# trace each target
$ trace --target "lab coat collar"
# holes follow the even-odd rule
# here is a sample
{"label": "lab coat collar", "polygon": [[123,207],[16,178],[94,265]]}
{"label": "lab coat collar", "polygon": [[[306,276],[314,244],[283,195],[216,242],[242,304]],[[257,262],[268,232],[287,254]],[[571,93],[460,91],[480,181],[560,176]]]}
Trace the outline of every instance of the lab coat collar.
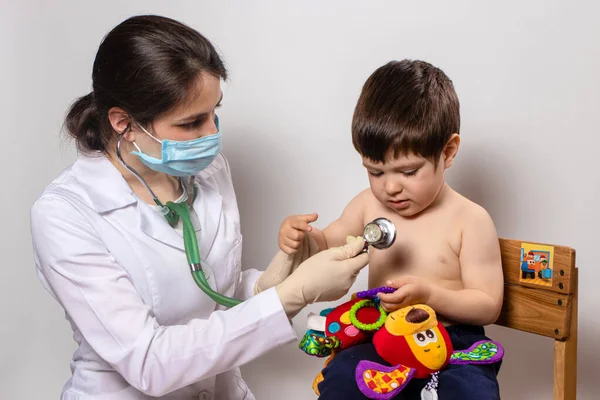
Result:
{"label": "lab coat collar", "polygon": [[[192,206],[197,215],[200,226],[195,228],[201,230],[201,234],[196,233],[199,238],[200,254],[204,261],[209,255],[216,237],[222,213],[222,197],[216,190],[209,190],[201,181],[198,186],[198,190]],[[182,237],[175,230],[170,228],[165,218],[146,204],[140,203],[138,207],[140,218],[140,229],[149,236],[171,246],[184,250],[184,242]]]}
{"label": "lab coat collar", "polygon": [[146,204],[139,202],[138,206],[139,222],[139,228],[147,235],[163,243],[179,249],[184,250],[184,242],[182,237],[173,229],[169,225],[167,221],[163,216]]}
{"label": "lab coat collar", "polygon": [[95,210],[99,213],[103,213],[124,207],[136,202],[137,199],[123,177],[105,155],[101,154],[95,155],[80,155],[74,164],[72,169],[75,176],[86,192]]}
{"label": "lab coat collar", "polygon": [[202,257],[204,258],[208,257],[213,246],[219,227],[222,216],[223,199],[222,196],[216,188],[210,187],[206,181],[202,180],[203,176],[202,173],[197,176],[197,194],[193,202],[193,208],[197,214],[200,225],[200,229],[204,232],[200,235],[202,239],[199,243]]}
{"label": "lab coat collar", "polygon": [[[173,229],[169,225],[165,218],[143,202],[139,201],[120,173],[104,155],[81,155],[73,166],[73,173],[86,192],[96,211],[103,214],[138,202],[139,225],[141,230],[149,236],[171,246],[184,250],[183,238]],[[202,232],[200,244],[201,256],[205,259],[209,254],[217,234],[222,212],[222,197],[216,188],[212,188],[205,180],[212,171],[208,168],[198,176],[197,194],[193,202],[193,207],[196,212]]]}

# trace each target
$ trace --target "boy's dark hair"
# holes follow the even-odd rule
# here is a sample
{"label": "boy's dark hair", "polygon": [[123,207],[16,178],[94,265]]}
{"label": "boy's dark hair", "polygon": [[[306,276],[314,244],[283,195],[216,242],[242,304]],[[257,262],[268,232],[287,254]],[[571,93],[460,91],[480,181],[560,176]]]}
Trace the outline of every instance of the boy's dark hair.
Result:
{"label": "boy's dark hair", "polygon": [[361,155],[375,162],[385,162],[387,153],[392,149],[394,157],[412,152],[436,163],[452,134],[459,133],[460,123],[459,101],[452,82],[441,70],[426,62],[409,60],[389,62],[376,70],[365,83],[355,109],[352,124],[352,138],[354,146]]}

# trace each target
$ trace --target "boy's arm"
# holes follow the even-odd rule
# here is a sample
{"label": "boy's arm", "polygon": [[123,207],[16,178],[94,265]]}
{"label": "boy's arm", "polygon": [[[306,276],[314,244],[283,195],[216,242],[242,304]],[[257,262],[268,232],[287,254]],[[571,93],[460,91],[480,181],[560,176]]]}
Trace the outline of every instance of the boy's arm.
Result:
{"label": "boy's arm", "polygon": [[459,257],[461,268],[461,273],[464,289],[460,290],[451,290],[436,286],[432,287],[428,303],[435,311],[449,319],[457,322],[480,325],[486,325],[494,323],[498,317],[502,306],[504,282],[498,237],[492,219],[484,209],[479,208],[468,220],[462,235],[462,243]]}
{"label": "boy's arm", "polygon": [[340,217],[334,221],[322,230],[313,227],[310,234],[319,246],[319,251],[334,247],[341,246],[346,244],[346,236],[357,236],[362,235],[364,226],[365,210],[367,206],[370,190],[366,189],[350,201],[343,211]]}

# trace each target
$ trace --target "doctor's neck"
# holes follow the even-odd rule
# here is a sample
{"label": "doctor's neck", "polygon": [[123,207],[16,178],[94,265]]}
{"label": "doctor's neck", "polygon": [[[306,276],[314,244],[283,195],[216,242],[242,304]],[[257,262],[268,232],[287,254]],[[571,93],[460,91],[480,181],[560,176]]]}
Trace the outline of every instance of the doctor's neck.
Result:
{"label": "doctor's neck", "polygon": [[[122,152],[122,157],[127,164],[136,170],[138,174],[142,177],[162,202],[174,201],[182,195],[183,190],[177,177],[154,171],[143,164],[136,155],[129,154],[131,150]],[[138,197],[145,202],[153,205],[155,204],[151,196],[146,189],[135,176],[135,175],[126,168],[119,162],[116,152],[113,150],[106,153],[107,157],[123,177],[134,193]]]}

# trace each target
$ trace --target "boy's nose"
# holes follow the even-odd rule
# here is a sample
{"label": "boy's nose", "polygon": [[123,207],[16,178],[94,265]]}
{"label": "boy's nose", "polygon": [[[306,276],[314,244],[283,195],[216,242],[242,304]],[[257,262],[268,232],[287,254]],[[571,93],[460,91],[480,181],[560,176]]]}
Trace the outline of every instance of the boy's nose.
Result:
{"label": "boy's nose", "polygon": [[387,194],[391,197],[402,192],[403,188],[403,186],[396,180],[392,179],[388,179],[385,183],[385,189]]}

